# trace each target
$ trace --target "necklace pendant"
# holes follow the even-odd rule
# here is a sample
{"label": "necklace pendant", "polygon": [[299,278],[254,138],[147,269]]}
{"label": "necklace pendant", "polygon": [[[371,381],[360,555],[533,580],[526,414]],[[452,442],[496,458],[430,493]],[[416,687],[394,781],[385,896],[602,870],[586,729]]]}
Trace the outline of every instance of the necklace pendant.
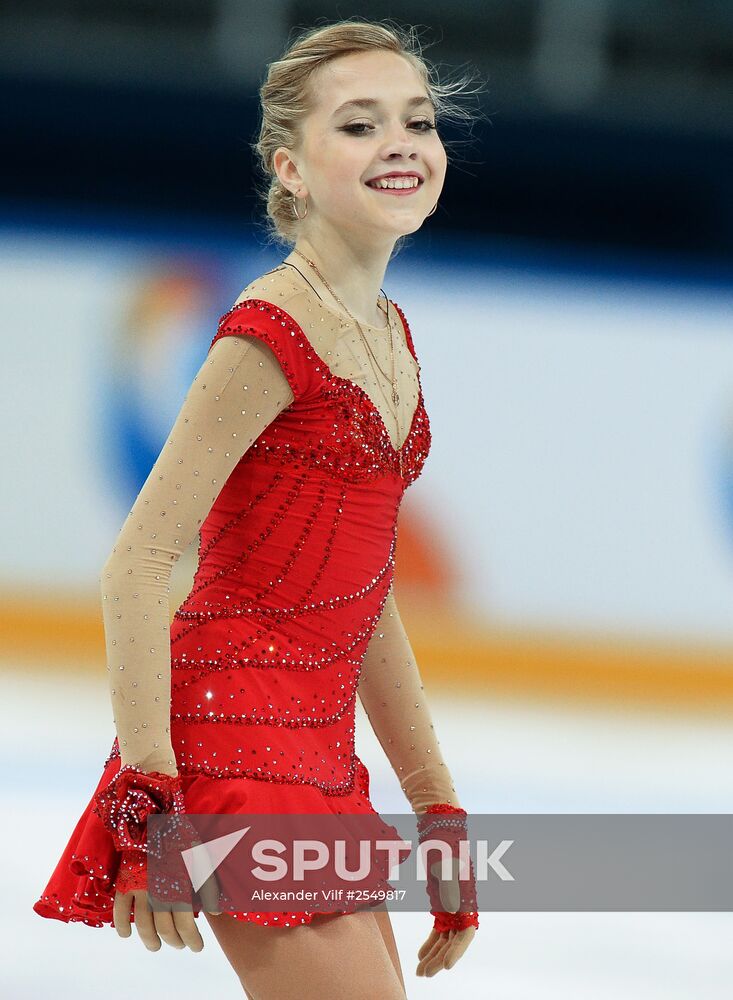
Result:
{"label": "necklace pendant", "polygon": [[392,395],[392,399],[395,406],[399,405],[399,394],[397,390],[393,389]]}

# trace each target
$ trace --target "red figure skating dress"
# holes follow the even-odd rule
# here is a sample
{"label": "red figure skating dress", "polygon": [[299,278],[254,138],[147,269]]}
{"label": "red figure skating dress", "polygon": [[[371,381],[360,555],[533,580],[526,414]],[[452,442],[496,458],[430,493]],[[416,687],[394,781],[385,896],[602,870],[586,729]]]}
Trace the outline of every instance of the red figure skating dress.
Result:
{"label": "red figure skating dress", "polygon": [[[354,751],[356,692],[416,814],[432,803],[459,804],[424,701],[421,678],[392,593],[398,511],[406,488],[419,476],[431,445],[413,337],[400,308],[385,302],[391,320],[399,395],[396,419],[390,389],[377,368],[391,375],[390,329],[363,326],[379,365],[375,370],[357,330],[336,305],[328,305],[301,270],[284,264],[253,282],[223,318],[166,443],[121,530],[100,577],[107,658],[116,737],[97,786],[34,910],[42,916],[99,927],[111,923],[114,892],[144,887],[138,859],[118,849],[94,808],[94,796],[111,782],[124,763],[180,776],[187,813],[373,813],[367,770]],[[198,565],[191,591],[170,622],[168,593],[172,566],[200,532]],[[233,913],[240,919],[286,926],[308,923],[316,913]]]}

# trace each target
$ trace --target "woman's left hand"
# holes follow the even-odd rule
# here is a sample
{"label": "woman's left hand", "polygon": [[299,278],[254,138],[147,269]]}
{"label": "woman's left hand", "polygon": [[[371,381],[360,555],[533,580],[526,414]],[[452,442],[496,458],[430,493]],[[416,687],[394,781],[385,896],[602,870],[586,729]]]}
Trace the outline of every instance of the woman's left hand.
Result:
{"label": "woman's left hand", "polygon": [[[418,964],[415,975],[430,977],[442,969],[451,969],[468,947],[477,931],[473,925],[460,930],[439,931],[434,928],[418,953]],[[431,874],[437,879],[441,904],[446,913],[454,913],[459,911],[461,900],[458,859],[452,858],[452,877],[448,880],[442,879],[442,865],[440,861],[434,862],[430,867]]]}
{"label": "woman's left hand", "polygon": [[467,949],[476,933],[476,927],[470,926],[462,930],[453,930],[441,933],[434,929],[419,950],[416,975],[430,977],[442,969],[449,969],[453,967]]}

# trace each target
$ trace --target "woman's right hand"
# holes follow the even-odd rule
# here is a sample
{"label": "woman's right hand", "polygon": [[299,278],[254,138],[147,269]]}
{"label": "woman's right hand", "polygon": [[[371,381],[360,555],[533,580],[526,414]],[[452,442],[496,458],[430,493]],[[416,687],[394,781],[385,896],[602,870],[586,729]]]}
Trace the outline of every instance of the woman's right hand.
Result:
{"label": "woman's right hand", "polygon": [[[134,908],[134,923],[140,938],[149,951],[160,951],[161,941],[177,949],[189,948],[195,952],[203,951],[204,943],[197,926],[192,907],[186,908],[187,904],[177,902],[168,909],[161,909],[159,902],[153,910],[147,889],[135,889],[125,893],[116,892],[113,907],[113,922],[119,936],[126,939],[131,936],[131,916]],[[223,912],[217,908],[219,904],[219,889],[213,873],[199,891],[204,912],[217,915]]]}

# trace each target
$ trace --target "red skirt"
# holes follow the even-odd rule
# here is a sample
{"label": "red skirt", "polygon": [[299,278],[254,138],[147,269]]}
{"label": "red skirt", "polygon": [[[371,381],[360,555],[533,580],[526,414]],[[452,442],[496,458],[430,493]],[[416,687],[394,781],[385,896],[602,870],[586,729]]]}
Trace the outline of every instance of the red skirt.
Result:
{"label": "red skirt", "polygon": [[[115,885],[121,857],[109,833],[93,810],[94,796],[111,781],[120,768],[119,756],[109,759],[99,782],[42,894],[33,905],[33,910],[41,916],[67,922],[80,922],[93,927],[112,925]],[[312,784],[275,782],[247,777],[216,778],[203,774],[180,774],[187,814],[254,814],[376,814],[369,797],[369,774],[365,765],[357,758],[354,786],[351,792],[341,795],[328,795]],[[343,911],[301,911],[285,912],[227,911],[235,918],[260,924],[289,927],[312,923],[313,917],[343,915],[356,910],[348,909]],[[376,899],[364,905],[377,906],[381,900]],[[380,882],[386,892],[391,888],[388,882]],[[197,918],[201,910],[194,907],[193,912]],[[394,827],[390,827],[398,840],[399,836]]]}

